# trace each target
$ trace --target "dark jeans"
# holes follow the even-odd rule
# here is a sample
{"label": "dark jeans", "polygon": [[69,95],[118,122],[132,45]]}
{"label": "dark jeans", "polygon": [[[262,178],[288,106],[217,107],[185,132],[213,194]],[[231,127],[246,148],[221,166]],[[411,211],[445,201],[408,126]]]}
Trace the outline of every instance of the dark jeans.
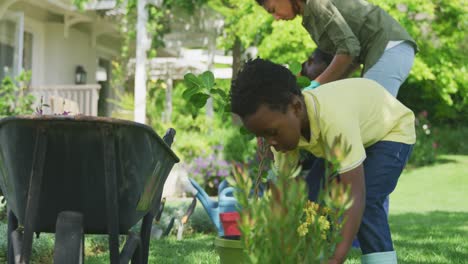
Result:
{"label": "dark jeans", "polygon": [[[371,146],[366,149],[366,158],[363,163],[364,168],[366,191],[366,204],[364,213],[360,227],[357,235],[363,255],[377,252],[394,251],[387,216],[384,207],[384,202],[388,196],[395,188],[400,175],[411,153],[413,146],[402,143],[387,141],[380,141]],[[316,158],[311,166],[306,178],[307,183],[309,187],[309,200],[316,200],[321,187],[321,182],[324,177],[325,167],[325,163],[323,159]]]}

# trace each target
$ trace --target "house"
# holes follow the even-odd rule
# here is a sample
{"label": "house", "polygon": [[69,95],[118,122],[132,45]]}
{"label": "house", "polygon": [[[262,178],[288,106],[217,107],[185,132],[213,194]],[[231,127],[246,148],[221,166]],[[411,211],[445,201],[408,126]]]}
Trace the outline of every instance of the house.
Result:
{"label": "house", "polygon": [[[42,96],[46,102],[54,95],[77,102],[81,113],[89,115],[110,115],[111,108],[105,99],[113,96],[113,91],[109,83],[112,75],[111,70],[111,60],[120,54],[120,46],[121,40],[115,17],[106,13],[115,6],[115,1],[104,0],[87,6],[84,12],[72,5],[71,0],[0,0],[0,80],[7,75],[15,76],[24,69],[32,72],[30,91],[39,101]],[[77,77],[83,77],[86,72],[86,81],[78,81]]]}

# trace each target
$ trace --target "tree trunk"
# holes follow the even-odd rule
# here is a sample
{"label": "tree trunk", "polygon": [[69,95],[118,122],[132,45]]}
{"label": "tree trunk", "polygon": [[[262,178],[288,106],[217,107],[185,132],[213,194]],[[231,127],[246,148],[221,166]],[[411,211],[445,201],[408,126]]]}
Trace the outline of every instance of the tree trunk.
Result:
{"label": "tree trunk", "polygon": [[242,54],[242,45],[240,40],[237,36],[236,38],[232,49],[233,61],[232,68],[233,72],[232,73],[232,79],[234,79],[236,78],[239,71],[242,66],[242,62],[241,58]]}

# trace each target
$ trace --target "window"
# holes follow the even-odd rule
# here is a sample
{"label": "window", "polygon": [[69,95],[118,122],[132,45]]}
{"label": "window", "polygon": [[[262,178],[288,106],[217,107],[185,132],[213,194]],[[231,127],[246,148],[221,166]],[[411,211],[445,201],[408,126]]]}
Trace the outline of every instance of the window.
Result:
{"label": "window", "polygon": [[0,20],[0,81],[6,76],[15,76],[23,70],[32,70],[32,60],[33,34],[23,30],[23,13],[16,13],[14,14],[7,14],[4,18]]}
{"label": "window", "polygon": [[5,76],[14,74],[15,64],[15,56],[16,36],[15,38],[16,25],[13,21],[7,20],[0,20],[0,79],[3,79]]}

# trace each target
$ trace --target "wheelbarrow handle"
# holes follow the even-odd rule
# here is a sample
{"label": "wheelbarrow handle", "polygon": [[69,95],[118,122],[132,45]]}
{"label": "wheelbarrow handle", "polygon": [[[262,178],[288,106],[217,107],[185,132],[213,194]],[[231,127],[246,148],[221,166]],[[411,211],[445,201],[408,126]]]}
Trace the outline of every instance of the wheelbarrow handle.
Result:
{"label": "wheelbarrow handle", "polygon": [[164,136],[163,137],[164,142],[165,142],[170,148],[172,144],[176,133],[175,129],[171,128],[169,128],[166,132]]}

